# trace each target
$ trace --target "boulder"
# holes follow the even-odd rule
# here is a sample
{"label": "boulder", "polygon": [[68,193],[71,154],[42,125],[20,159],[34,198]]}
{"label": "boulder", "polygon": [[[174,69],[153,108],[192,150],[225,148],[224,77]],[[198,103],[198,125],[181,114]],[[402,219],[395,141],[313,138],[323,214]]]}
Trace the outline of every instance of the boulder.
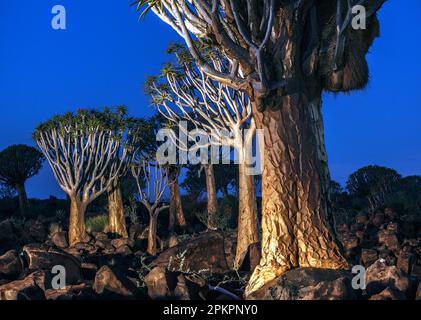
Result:
{"label": "boulder", "polygon": [[49,225],[49,236],[51,237],[56,233],[61,232],[63,231],[60,225],[61,224],[59,224],[55,222],[54,222]]}
{"label": "boulder", "polygon": [[0,222],[0,254],[3,254],[12,248],[18,249],[19,241],[19,240],[15,233],[13,225],[10,220],[5,220]]}
{"label": "boulder", "polygon": [[69,246],[68,244],[67,237],[67,233],[63,231],[58,231],[60,232],[55,232],[55,233],[51,235],[50,239],[53,244],[57,247],[61,249],[67,248]]}
{"label": "boulder", "polygon": [[105,241],[109,240],[108,235],[104,232],[96,232],[94,235],[95,240],[98,240]]}
{"label": "boulder", "polygon": [[172,295],[170,288],[170,286],[174,287],[174,284],[168,284],[169,276],[167,269],[162,267],[155,267],[148,273],[144,279],[144,281],[148,289],[148,294],[151,299],[156,300],[160,300],[169,299]]}
{"label": "boulder", "polygon": [[5,255],[0,256],[0,279],[9,279],[13,280],[18,278],[18,277],[21,273],[23,269],[22,263],[18,255],[15,250],[11,250],[4,254]]}
{"label": "boulder", "polygon": [[30,240],[36,242],[42,243],[43,242],[47,239],[47,231],[43,223],[39,220],[30,220],[25,223],[25,225],[26,233]]}
{"label": "boulder", "polygon": [[420,282],[417,289],[415,300],[421,300],[421,282]]}
{"label": "boulder", "polygon": [[351,250],[357,247],[358,247],[359,241],[359,240],[356,236],[350,235],[343,237],[342,241],[343,245],[346,250]]}
{"label": "boulder", "polygon": [[406,251],[401,251],[399,254],[397,261],[397,268],[399,269],[406,274],[411,274],[414,263],[415,265],[416,260],[415,256],[411,253]]}
{"label": "boulder", "polygon": [[133,254],[133,253],[129,246],[125,245],[121,245],[123,246],[119,246],[115,251],[115,254],[118,254],[126,256],[129,255]]}
{"label": "boulder", "polygon": [[372,223],[377,227],[380,227],[384,222],[385,216],[383,212],[378,211],[373,215],[372,219]]}
{"label": "boulder", "polygon": [[91,254],[93,254],[97,252],[97,248],[93,245],[86,242],[80,242],[75,244],[71,247],[81,252],[85,252]]}
{"label": "boulder", "polygon": [[369,298],[369,300],[406,300],[406,296],[400,291],[396,289],[387,287],[387,288],[380,292],[381,293],[376,294]]}
{"label": "boulder", "polygon": [[105,298],[134,298],[138,295],[138,291],[136,287],[126,276],[122,270],[112,267],[106,265],[101,267],[96,274],[93,286],[93,288],[96,293],[101,295]]}
{"label": "boulder", "polygon": [[44,295],[43,291],[36,283],[35,279],[33,275],[30,275],[25,278],[21,280],[17,280],[0,286],[0,300],[44,300]]}
{"label": "boulder", "polygon": [[407,294],[410,289],[410,282],[408,278],[395,266],[388,266],[383,259],[379,259],[366,270],[366,288],[368,295],[372,296],[373,295],[379,293],[388,287],[394,289],[398,290],[405,294]]}
{"label": "boulder", "polygon": [[253,300],[351,300],[356,299],[356,293],[351,284],[352,274],[344,270],[321,269],[313,268],[298,268],[286,272],[279,277],[266,284],[260,289],[250,294],[246,299]]}
{"label": "boulder", "polygon": [[174,300],[201,300],[208,290],[208,286],[204,280],[198,276],[193,274],[184,274],[177,272],[173,272],[161,267],[155,267],[148,273],[144,279],[146,285],[148,289],[148,296],[154,300],[165,300],[169,299]]}
{"label": "boulder", "polygon": [[368,221],[368,217],[366,213],[362,212],[361,212],[357,214],[355,218],[355,222],[358,224],[366,224]]}
{"label": "boulder", "polygon": [[216,231],[210,231],[202,233],[195,237],[187,241],[183,242],[172,248],[170,248],[163,252],[153,261],[152,265],[153,267],[158,266],[169,269],[171,271],[184,272],[197,271],[207,271],[216,274],[224,273],[230,269],[225,255],[224,240],[225,238],[222,232]]}
{"label": "boulder", "polygon": [[64,267],[66,271],[66,284],[74,284],[78,282],[81,277],[80,262],[73,256],[60,249],[57,248],[39,244],[31,244],[23,247],[23,251],[24,255],[27,260],[29,270],[45,270],[51,273],[52,267],[59,265]]}
{"label": "boulder", "polygon": [[135,243],[136,242],[132,239],[128,238],[116,238],[118,239],[113,239],[111,242],[112,246],[117,249],[120,247],[125,246],[129,246],[127,247],[133,248]]}
{"label": "boulder", "polygon": [[66,300],[86,300],[95,298],[95,294],[91,287],[84,283],[80,283],[82,284],[66,286],[64,289],[55,290],[53,289],[49,289],[45,291],[45,298],[48,300],[55,300],[59,301]]}
{"label": "boulder", "polygon": [[361,254],[361,263],[366,267],[368,267],[376,261],[377,261],[378,257],[378,254],[376,250],[370,249],[362,249]]}

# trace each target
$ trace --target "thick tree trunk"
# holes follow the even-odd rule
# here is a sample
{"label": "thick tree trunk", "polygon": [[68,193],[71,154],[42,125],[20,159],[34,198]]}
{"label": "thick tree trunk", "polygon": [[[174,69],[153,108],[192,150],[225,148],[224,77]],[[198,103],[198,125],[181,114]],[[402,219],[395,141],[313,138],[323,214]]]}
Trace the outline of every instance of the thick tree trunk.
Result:
{"label": "thick tree trunk", "polygon": [[28,206],[28,201],[26,191],[24,184],[23,182],[22,184],[20,184],[16,185],[16,189],[18,193],[19,205],[20,214],[23,216],[25,216],[27,212]]}
{"label": "thick tree trunk", "polygon": [[247,166],[244,160],[240,159],[239,172],[239,211],[238,220],[237,241],[236,254],[234,262],[234,269],[239,269],[243,263],[245,257],[249,253],[250,270],[254,270],[259,261],[260,255],[258,248],[259,238],[258,240],[257,219],[257,206],[255,192],[254,176],[247,172]]}
{"label": "thick tree trunk", "polygon": [[262,178],[262,255],[260,263],[255,270],[246,289],[246,295],[258,289],[287,270],[295,267],[344,268],[348,266],[333,238],[333,234],[328,225],[327,210],[329,174],[326,155],[321,110],[321,95],[310,100],[304,93],[281,97],[275,97],[272,106],[259,113],[253,105],[253,111],[258,129],[264,129],[264,166]]}
{"label": "thick tree trunk", "polygon": [[186,223],[180,195],[178,181],[178,177],[176,180],[169,184],[170,193],[170,197],[169,220],[169,225],[168,229],[171,234],[174,230],[175,223],[176,224],[181,227],[185,227]]}
{"label": "thick tree trunk", "polygon": [[204,165],[206,179],[207,197],[208,197],[207,201],[208,221],[207,226],[208,230],[212,230],[216,229],[216,223],[217,203],[217,199],[216,186],[214,172],[214,168],[212,164]]}
{"label": "thick tree trunk", "polygon": [[147,253],[153,256],[157,255],[157,216],[159,216],[155,213],[150,213],[150,217],[148,231],[148,236]]}
{"label": "thick tree trunk", "polygon": [[128,237],[128,232],[127,232],[123,202],[120,185],[118,181],[114,181],[108,192],[108,208],[109,214],[107,231],[113,233],[120,235],[122,237]]}
{"label": "thick tree trunk", "polygon": [[71,205],[70,210],[69,233],[69,245],[73,245],[79,242],[85,242],[89,239],[86,232],[85,217],[86,205],[81,202],[77,197],[70,197]]}

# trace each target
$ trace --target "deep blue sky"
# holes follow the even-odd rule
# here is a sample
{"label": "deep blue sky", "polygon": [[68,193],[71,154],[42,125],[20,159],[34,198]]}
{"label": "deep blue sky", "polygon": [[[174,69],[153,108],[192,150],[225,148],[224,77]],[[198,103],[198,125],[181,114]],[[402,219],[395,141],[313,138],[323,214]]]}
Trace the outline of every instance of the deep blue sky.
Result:
{"label": "deep blue sky", "polygon": [[[168,27],[151,14],[143,21],[138,21],[138,16],[133,7],[129,7],[130,0],[19,0],[0,0],[0,150],[12,144],[23,143],[33,145],[31,134],[35,126],[53,115],[81,107],[96,108],[124,104],[128,106],[133,115],[150,115],[154,111],[148,105],[148,99],[143,93],[142,86],[147,75],[156,74],[161,66],[169,58],[165,54],[165,49],[170,41],[179,41],[178,36]],[[327,146],[332,177],[343,184],[349,174],[364,165],[377,164],[394,168],[404,175],[421,174],[421,91],[420,84],[421,66],[420,59],[421,41],[420,36],[421,0],[395,1],[387,2],[379,15],[381,26],[381,37],[377,39],[368,57],[371,76],[370,85],[363,91],[339,96],[328,95],[324,96],[324,109]],[[45,198],[52,194],[62,196],[60,191],[46,163],[42,172],[27,183],[29,196]],[[64,5],[67,11],[67,31],[56,31],[51,28],[51,8],[57,4]]]}

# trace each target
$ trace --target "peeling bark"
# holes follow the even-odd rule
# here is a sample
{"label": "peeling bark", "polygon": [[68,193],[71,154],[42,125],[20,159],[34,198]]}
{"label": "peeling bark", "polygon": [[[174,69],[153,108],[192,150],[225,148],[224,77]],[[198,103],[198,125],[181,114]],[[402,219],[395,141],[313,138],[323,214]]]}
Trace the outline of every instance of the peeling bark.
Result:
{"label": "peeling bark", "polygon": [[126,226],[125,215],[122,197],[120,185],[118,181],[114,181],[108,191],[108,211],[109,211],[107,231],[113,233],[120,235],[122,237],[128,237],[127,227]]}
{"label": "peeling bark", "polygon": [[158,215],[156,214],[150,214],[150,217],[148,231],[148,236],[147,253],[153,256],[157,255],[157,219]]}
{"label": "peeling bark", "polygon": [[71,204],[70,209],[69,233],[69,245],[73,245],[79,242],[85,242],[88,240],[88,236],[86,232],[85,217],[84,219],[86,209],[86,205],[81,202],[80,200],[73,196],[74,197],[70,197]]}
{"label": "peeling bark", "polygon": [[208,230],[216,230],[216,218],[215,216],[217,212],[217,201],[216,186],[214,172],[214,168],[212,164],[206,164],[208,165],[203,165],[205,170],[206,181],[207,195],[208,196],[207,205],[208,219],[207,226]]}
{"label": "peeling bark", "polygon": [[170,180],[169,184],[170,196],[169,219],[169,224],[168,229],[171,234],[174,230],[175,224],[181,227],[186,227],[186,221],[184,216],[184,212],[182,206],[181,198],[179,190],[178,178],[179,174],[179,170],[178,168],[171,171],[172,175],[169,180]]}
{"label": "peeling bark", "polygon": [[237,241],[236,254],[234,262],[234,269],[238,270],[241,266],[247,254],[249,254],[250,270],[253,270],[256,266],[259,260],[260,256],[259,250],[256,250],[259,242],[257,228],[257,206],[255,192],[254,176],[247,173],[246,164],[240,159],[239,172],[239,209],[238,222]]}
{"label": "peeling bark", "polygon": [[321,111],[321,96],[311,99],[301,92],[294,95],[283,97],[276,97],[278,101],[274,108],[269,108],[263,113],[255,111],[255,116],[257,127],[264,130],[265,145],[264,152],[264,166],[262,180],[262,259],[253,274],[246,290],[246,295],[256,290],[289,269],[297,267],[309,267],[339,269],[348,267],[347,263],[341,254],[338,246],[329,227],[327,216],[327,204],[329,173],[324,142],[323,125]]}

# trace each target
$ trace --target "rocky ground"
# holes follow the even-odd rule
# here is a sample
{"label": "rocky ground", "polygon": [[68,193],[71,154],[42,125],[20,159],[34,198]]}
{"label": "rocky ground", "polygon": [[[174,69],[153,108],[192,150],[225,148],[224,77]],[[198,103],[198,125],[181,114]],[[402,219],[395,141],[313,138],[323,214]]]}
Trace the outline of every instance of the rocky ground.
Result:
{"label": "rocky ground", "polygon": [[[224,234],[216,231],[201,233],[181,243],[173,236],[162,246],[167,249],[154,258],[144,253],[144,229],[140,226],[132,226],[129,238],[116,238],[101,232],[92,234],[90,242],[68,246],[66,235],[57,224],[40,219],[30,221],[18,228],[9,219],[0,223],[0,300],[44,300],[111,299],[144,299],[215,300],[242,299],[249,272],[231,272],[235,250],[235,233]],[[389,209],[369,215],[360,212],[353,223],[337,226],[337,232],[351,265],[363,265],[366,269],[366,290],[354,290],[351,285],[353,274],[349,271],[341,271],[304,268],[289,271],[251,295],[248,299],[287,300],[311,300],[315,299],[352,300],[356,299],[373,300],[396,300],[421,299],[421,225],[415,216],[399,217]],[[57,290],[52,289],[53,266],[64,266],[66,273],[66,288]]]}

